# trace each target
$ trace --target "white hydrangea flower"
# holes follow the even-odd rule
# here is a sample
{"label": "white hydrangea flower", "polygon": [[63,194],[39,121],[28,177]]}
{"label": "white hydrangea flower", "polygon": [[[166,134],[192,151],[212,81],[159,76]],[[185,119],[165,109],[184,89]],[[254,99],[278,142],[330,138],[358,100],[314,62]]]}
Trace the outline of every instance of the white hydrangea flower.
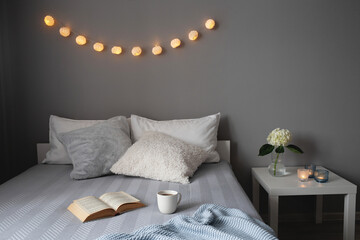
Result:
{"label": "white hydrangea flower", "polygon": [[289,130],[288,129],[284,129],[276,128],[268,135],[267,140],[268,144],[272,145],[276,147],[281,146],[285,146],[290,142],[291,138],[291,134]]}

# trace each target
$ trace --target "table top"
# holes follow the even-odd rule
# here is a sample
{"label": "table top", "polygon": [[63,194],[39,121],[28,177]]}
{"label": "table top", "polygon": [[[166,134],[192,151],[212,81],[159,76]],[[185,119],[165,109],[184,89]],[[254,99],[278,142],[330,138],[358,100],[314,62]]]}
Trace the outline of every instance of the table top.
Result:
{"label": "table top", "polygon": [[297,175],[297,169],[303,167],[299,166],[300,167],[286,167],[287,175],[280,177],[275,177],[269,174],[267,167],[260,167],[252,168],[252,175],[270,195],[284,196],[299,195],[319,195],[342,194],[356,194],[357,190],[357,186],[325,168],[317,165],[317,169],[325,169],[329,171],[329,180],[324,183],[319,183],[314,180],[314,178],[309,178],[309,180],[305,182],[299,181]]}

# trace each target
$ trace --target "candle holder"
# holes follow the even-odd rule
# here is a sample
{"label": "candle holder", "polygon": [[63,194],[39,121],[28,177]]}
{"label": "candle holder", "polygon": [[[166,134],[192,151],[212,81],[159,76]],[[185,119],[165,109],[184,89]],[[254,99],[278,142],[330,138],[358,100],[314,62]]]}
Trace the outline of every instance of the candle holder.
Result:
{"label": "candle holder", "polygon": [[314,178],[317,182],[322,183],[324,183],[328,181],[329,173],[329,171],[325,170],[315,170],[314,173]]}
{"label": "candle holder", "polygon": [[300,169],[297,169],[297,173],[299,181],[304,182],[308,180],[309,174],[309,170],[304,168]]}
{"label": "candle holder", "polygon": [[305,169],[308,169],[309,173],[309,178],[314,178],[314,171],[316,170],[316,166],[315,164],[311,164],[309,165],[305,165]]}

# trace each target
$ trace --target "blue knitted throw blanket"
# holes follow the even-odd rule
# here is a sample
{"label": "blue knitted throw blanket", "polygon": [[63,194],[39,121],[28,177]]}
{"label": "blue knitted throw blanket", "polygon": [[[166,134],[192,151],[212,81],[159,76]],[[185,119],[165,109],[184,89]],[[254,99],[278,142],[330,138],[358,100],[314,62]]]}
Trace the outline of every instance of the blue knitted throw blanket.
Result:
{"label": "blue knitted throw blanket", "polygon": [[253,218],[238,209],[230,208],[212,204],[203,204],[199,208],[192,217],[181,215],[176,216],[165,223],[161,225],[150,225],[139,229],[131,234],[121,233],[110,234],[102,236],[97,240],[118,240],[122,239],[133,240],[159,240],[196,239],[217,240],[221,239],[242,240],[276,240],[273,230],[267,225],[261,221]]}

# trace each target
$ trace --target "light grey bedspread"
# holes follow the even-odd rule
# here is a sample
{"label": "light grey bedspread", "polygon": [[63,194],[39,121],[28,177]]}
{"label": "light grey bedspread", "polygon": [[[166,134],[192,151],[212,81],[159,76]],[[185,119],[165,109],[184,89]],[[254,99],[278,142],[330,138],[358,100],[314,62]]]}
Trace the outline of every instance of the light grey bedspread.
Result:
{"label": "light grey bedspread", "polygon": [[[230,166],[227,162],[222,161],[215,164],[203,164],[197,171],[189,184],[181,184],[157,181],[148,179],[115,175],[79,181],[73,180],[69,176],[72,166],[68,165],[37,165],[0,186],[0,239],[94,239],[104,234],[122,232],[129,233],[140,227],[151,224],[161,224],[178,214],[192,215],[201,204],[208,203],[213,203],[233,208],[238,208],[253,217],[261,219],[234,176]],[[116,191],[124,191],[134,196],[147,205],[146,207],[122,214],[114,217],[101,219],[85,223],[81,222],[66,209],[73,200],[86,196],[99,196],[106,192],[114,192]],[[176,213],[168,215],[161,214],[157,209],[156,196],[157,191],[171,189],[181,192],[182,200]]]}

